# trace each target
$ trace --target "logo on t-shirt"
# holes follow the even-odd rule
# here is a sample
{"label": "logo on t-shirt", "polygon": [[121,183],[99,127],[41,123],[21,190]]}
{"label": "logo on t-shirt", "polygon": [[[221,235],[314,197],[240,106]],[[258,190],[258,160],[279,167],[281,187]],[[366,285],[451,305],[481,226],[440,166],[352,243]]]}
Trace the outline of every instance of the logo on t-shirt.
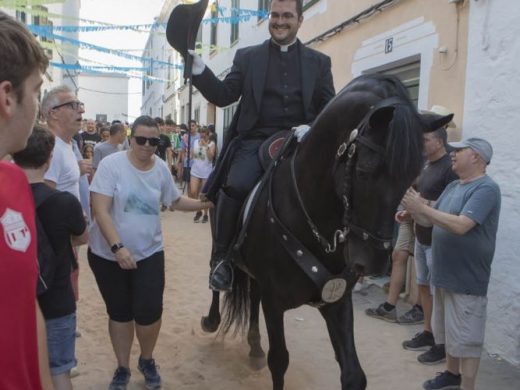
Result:
{"label": "logo on t-shirt", "polygon": [[25,252],[31,243],[31,234],[29,229],[24,220],[22,213],[7,208],[0,220],[1,225],[2,224],[4,232],[4,238],[8,247],[16,251]]}

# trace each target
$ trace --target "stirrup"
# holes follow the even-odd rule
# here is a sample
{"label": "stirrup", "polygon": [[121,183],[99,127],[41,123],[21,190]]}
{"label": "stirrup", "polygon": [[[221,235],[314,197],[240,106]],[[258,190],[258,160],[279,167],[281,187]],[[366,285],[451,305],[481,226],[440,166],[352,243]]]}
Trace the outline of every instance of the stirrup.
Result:
{"label": "stirrup", "polygon": [[[217,264],[212,269],[210,273],[209,282],[209,288],[214,291],[231,291],[233,286],[234,278],[234,268],[231,261],[223,259],[217,262]],[[221,274],[225,274],[225,276],[229,276],[229,282],[225,281],[219,281],[218,279]]]}

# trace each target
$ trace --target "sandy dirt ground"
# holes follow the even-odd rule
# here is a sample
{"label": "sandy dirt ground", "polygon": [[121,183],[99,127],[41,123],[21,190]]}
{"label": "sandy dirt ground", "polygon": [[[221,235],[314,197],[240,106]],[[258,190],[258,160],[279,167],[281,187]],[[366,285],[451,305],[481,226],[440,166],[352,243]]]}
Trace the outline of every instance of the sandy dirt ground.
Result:
{"label": "sandy dirt ground", "polygon": [[[248,363],[248,348],[246,340],[229,336],[224,339],[203,333],[199,327],[201,316],[207,312],[211,297],[207,284],[208,262],[210,247],[209,224],[193,224],[191,213],[169,212],[162,215],[166,258],[166,283],[163,322],[155,354],[163,381],[163,389],[194,390],[263,390],[272,389],[269,369],[252,370]],[[403,350],[400,343],[420,330],[420,326],[403,326],[369,318],[363,313],[366,308],[383,299],[381,290],[373,286],[363,294],[354,294],[356,343],[361,363],[368,377],[368,390],[416,390],[422,388],[421,383],[443,370],[444,366],[423,366],[416,362],[417,353]],[[285,378],[286,390],[329,390],[340,389],[339,371],[324,323],[318,311],[310,307],[302,307],[285,314],[285,325],[290,364]],[[81,248],[80,297],[78,304],[78,329],[81,333],[76,348],[80,375],[73,379],[74,389],[107,389],[116,365],[108,334],[105,308],[86,259],[86,248]],[[127,389],[144,389],[144,379],[136,368],[140,348],[135,339],[131,359],[132,379]],[[500,386],[497,381],[492,387],[478,387],[484,389],[502,390],[517,388],[511,384],[520,379],[518,373],[506,369],[502,375],[508,384]],[[262,317],[261,321],[262,345],[267,352],[267,339]]]}

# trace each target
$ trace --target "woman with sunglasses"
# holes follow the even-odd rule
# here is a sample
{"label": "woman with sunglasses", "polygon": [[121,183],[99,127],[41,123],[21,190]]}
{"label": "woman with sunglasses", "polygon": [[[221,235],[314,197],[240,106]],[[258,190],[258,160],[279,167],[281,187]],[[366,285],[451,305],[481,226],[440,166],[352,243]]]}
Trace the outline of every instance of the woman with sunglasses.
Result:
{"label": "woman with sunglasses", "polygon": [[150,116],[140,116],[132,125],[130,150],[115,153],[103,159],[99,165],[90,188],[94,218],[89,241],[88,260],[107,308],[109,319],[109,333],[117,361],[117,367],[109,389],[124,389],[130,378],[129,357],[135,332],[141,349],[137,368],[144,375],[146,387],[152,390],[161,386],[161,379],[153,358],[153,352],[161,325],[164,283],[164,255],[159,211],[161,204],[170,206],[171,210],[195,211],[211,207],[211,203],[184,197],[179,194],[166,163],[155,155],[160,133],[155,121]]}

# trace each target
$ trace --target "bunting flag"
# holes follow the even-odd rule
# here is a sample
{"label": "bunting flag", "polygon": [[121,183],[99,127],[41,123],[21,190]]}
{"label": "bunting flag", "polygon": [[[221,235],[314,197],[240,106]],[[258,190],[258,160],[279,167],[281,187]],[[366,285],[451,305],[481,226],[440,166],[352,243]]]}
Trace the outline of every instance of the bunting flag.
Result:
{"label": "bunting flag", "polygon": [[111,49],[91,44],[71,38],[51,33],[50,31],[33,25],[30,29],[31,32],[35,34],[46,38],[53,39],[72,44],[84,49],[93,50],[102,52],[131,60],[138,61],[151,64],[153,66],[159,66],[172,67],[176,69],[183,69],[183,65],[179,64],[172,64],[167,62],[154,59],[150,57],[142,57]]}
{"label": "bunting flag", "polygon": [[112,65],[100,66],[87,65],[73,64],[67,64],[51,62],[50,63],[51,66],[58,67],[69,70],[80,71],[86,70],[102,72],[125,72],[134,71],[145,72],[150,70],[150,68],[140,67],[110,66]]}
{"label": "bunting flag", "polygon": [[102,67],[86,66],[76,64],[72,64],[54,63],[54,62],[49,64],[52,66],[63,70],[76,71],[81,73],[98,74],[123,74],[131,78],[135,78],[144,80],[148,80],[161,83],[172,82],[172,81],[140,73],[137,74],[132,71],[126,71],[118,68],[125,68],[123,67],[104,67],[104,70],[100,69]]}
{"label": "bunting flag", "polygon": [[49,4],[61,4],[65,3],[66,0],[0,0],[0,6],[10,8],[14,7],[18,7],[39,6]]}

